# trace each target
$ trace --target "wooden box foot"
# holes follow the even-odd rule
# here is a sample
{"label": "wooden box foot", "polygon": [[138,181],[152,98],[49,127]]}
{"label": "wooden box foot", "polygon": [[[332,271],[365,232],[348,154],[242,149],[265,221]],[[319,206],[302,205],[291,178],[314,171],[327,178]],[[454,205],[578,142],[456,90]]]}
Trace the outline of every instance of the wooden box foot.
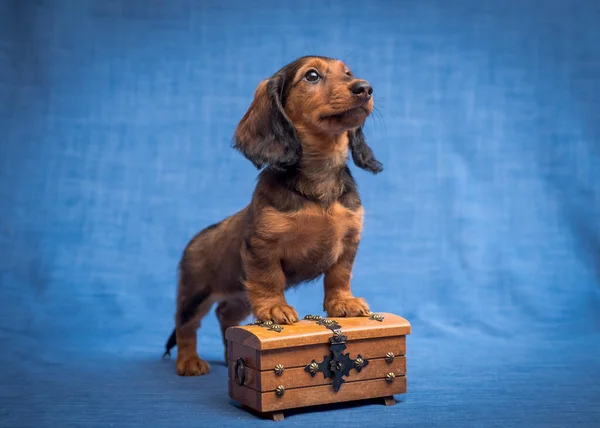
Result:
{"label": "wooden box foot", "polygon": [[279,421],[283,421],[284,419],[284,413],[280,411],[281,412],[273,412],[269,414],[270,419],[277,422]]}
{"label": "wooden box foot", "polygon": [[383,397],[384,403],[387,406],[392,406],[396,404],[397,403],[394,397],[392,396],[386,396],[388,397]]}

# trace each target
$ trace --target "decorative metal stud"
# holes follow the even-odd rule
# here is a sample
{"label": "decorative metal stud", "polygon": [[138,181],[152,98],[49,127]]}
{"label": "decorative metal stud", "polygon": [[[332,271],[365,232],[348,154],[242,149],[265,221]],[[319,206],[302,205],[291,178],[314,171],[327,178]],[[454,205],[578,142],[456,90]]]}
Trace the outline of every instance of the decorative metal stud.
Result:
{"label": "decorative metal stud", "polygon": [[284,395],[285,389],[283,385],[278,385],[276,389],[276,395],[280,397]]}
{"label": "decorative metal stud", "polygon": [[333,332],[333,331],[341,329],[341,325],[336,321],[332,319],[325,318],[321,318],[315,322],[317,323],[317,324],[325,327]]}
{"label": "decorative metal stud", "polygon": [[347,337],[345,336],[341,330],[335,330],[334,333],[333,338],[333,342],[340,342],[345,341]]}
{"label": "decorative metal stud", "polygon": [[386,380],[388,383],[392,383],[393,382],[395,378],[395,374],[392,372],[386,374]]}
{"label": "decorative metal stud", "polygon": [[322,319],[322,316],[318,315],[311,315],[309,314],[304,317],[305,320],[318,321]]}
{"label": "decorative metal stud", "polygon": [[315,376],[319,369],[319,365],[317,363],[313,361],[313,362],[309,364],[306,368],[313,377]]}
{"label": "decorative metal stud", "polygon": [[371,313],[369,317],[369,319],[381,322],[384,320],[384,316],[375,313]]}
{"label": "decorative metal stud", "polygon": [[392,352],[388,352],[385,357],[387,363],[392,363],[395,357],[394,353]]}
{"label": "decorative metal stud", "polygon": [[278,333],[280,333],[283,329],[283,327],[278,324],[277,324],[272,321],[265,321],[256,320],[253,324],[267,329],[267,330],[274,331]]}
{"label": "decorative metal stud", "polygon": [[284,366],[281,364],[277,364],[274,369],[274,371],[277,376],[281,376],[283,374],[284,370]]}
{"label": "decorative metal stud", "polygon": [[357,370],[358,370],[362,369],[364,365],[364,359],[363,361],[362,357],[357,357],[354,362],[354,365]]}

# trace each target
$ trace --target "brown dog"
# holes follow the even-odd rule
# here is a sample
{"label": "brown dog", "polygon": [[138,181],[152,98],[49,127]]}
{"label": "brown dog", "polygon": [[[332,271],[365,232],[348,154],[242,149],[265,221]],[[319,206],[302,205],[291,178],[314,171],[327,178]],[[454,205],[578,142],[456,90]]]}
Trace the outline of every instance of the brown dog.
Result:
{"label": "brown dog", "polygon": [[361,234],[363,211],[354,180],[347,165],[349,148],[356,166],[374,173],[380,172],[382,167],[366,143],[362,128],[373,107],[372,89],[368,82],[355,78],[343,62],[325,57],[310,56],[301,58],[284,67],[257,87],[252,103],[236,129],[233,145],[261,171],[251,203],[239,212],[201,231],[189,242],[180,261],[176,318],[176,327],[166,345],[166,355],[176,344],[178,348],[176,370],[179,375],[203,375],[211,369],[197,354],[196,337],[200,322],[215,302],[219,302],[216,312],[223,336],[228,327],[238,324],[251,314],[260,320],[283,324],[297,322],[299,314],[285,301],[284,292],[289,287],[324,276],[324,309],[330,317],[366,315],[370,312],[366,301],[351,294],[351,273]]}

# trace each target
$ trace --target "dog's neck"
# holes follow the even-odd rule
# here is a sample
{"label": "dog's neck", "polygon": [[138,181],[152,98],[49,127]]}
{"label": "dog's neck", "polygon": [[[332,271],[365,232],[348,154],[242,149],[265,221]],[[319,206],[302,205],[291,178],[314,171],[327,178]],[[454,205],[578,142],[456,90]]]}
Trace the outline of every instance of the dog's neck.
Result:
{"label": "dog's neck", "polygon": [[328,205],[337,200],[344,191],[344,184],[341,178],[341,173],[345,168],[348,158],[348,138],[346,132],[337,136],[323,135],[301,135],[303,150],[299,164],[295,186],[300,193],[323,204]]}

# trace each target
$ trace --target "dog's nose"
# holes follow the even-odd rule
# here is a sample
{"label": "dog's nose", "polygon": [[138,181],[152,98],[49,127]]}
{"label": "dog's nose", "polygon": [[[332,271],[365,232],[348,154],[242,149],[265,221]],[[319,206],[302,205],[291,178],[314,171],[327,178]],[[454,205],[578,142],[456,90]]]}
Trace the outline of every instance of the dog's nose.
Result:
{"label": "dog's nose", "polygon": [[368,100],[371,96],[373,92],[373,89],[369,83],[363,80],[360,80],[351,85],[350,89],[354,95],[356,95],[364,98]]}

